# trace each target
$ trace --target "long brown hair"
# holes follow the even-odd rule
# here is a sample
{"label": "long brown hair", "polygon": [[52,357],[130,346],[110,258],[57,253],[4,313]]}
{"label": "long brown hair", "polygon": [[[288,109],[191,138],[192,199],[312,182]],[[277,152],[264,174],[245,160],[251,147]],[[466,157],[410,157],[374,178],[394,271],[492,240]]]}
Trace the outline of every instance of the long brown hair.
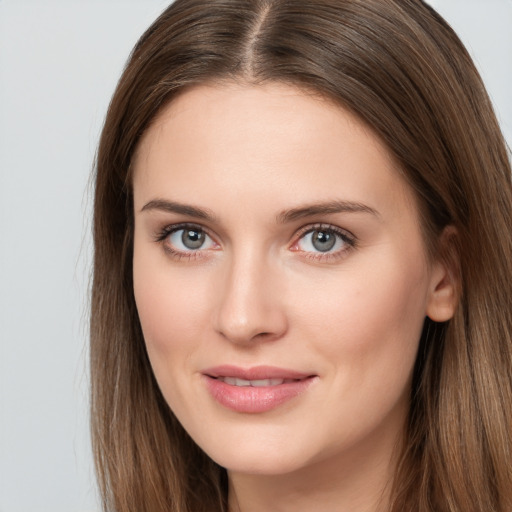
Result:
{"label": "long brown hair", "polygon": [[400,163],[402,174],[416,193],[429,252],[435,253],[438,236],[447,224],[455,227],[461,298],[454,319],[443,325],[426,320],[415,370],[404,449],[396,471],[392,495],[391,511],[460,512],[512,512],[512,213],[511,172],[507,150],[485,89],[466,50],[449,26],[436,12],[419,0],[176,0],[150,27],[135,46],[110,104],[97,155],[94,221],[94,272],[91,327],[92,433],[98,478],[105,510],[120,512],[177,512],[224,511],[227,507],[226,472],[209,459],[186,434],[163,399],[149,365],[134,300],[132,282],[132,242],[133,220],[130,164],[141,136],[163,106],[187,86],[226,79],[255,84],[271,81],[283,82],[328,96],[352,111],[378,134]]}

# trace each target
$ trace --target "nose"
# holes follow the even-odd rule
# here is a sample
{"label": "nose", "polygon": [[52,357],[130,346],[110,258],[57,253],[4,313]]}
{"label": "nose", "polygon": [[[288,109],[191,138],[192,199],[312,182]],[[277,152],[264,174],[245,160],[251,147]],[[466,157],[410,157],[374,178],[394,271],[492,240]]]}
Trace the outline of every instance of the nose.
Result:
{"label": "nose", "polygon": [[284,299],[280,285],[282,276],[278,276],[280,270],[273,267],[272,263],[257,255],[253,252],[249,252],[232,259],[227,266],[221,286],[221,292],[218,296],[218,302],[215,320],[215,329],[223,337],[233,343],[240,344],[252,344],[257,341],[273,341],[282,337],[288,329],[288,323],[285,308]]}

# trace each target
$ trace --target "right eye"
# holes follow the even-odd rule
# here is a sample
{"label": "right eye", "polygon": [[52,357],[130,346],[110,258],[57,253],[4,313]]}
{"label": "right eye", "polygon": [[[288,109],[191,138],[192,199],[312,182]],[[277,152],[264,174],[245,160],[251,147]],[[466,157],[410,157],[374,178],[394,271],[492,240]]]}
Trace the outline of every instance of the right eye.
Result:
{"label": "right eye", "polygon": [[180,224],[178,225],[169,225],[162,229],[155,237],[155,241],[161,244],[166,252],[172,257],[178,259],[194,259],[206,256],[205,251],[216,250],[220,247],[212,238],[201,226],[190,224]]}
{"label": "right eye", "polygon": [[193,226],[188,226],[171,230],[166,238],[167,246],[174,251],[181,253],[185,253],[211,249],[216,247],[216,243],[201,228]]}

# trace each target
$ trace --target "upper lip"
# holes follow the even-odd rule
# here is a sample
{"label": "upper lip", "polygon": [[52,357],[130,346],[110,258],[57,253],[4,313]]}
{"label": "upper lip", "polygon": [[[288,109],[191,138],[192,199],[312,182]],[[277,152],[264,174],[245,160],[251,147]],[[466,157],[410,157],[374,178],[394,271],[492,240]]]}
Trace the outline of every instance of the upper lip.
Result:
{"label": "upper lip", "polygon": [[203,374],[213,378],[226,377],[232,377],[240,379],[249,380],[278,379],[286,379],[301,380],[313,376],[311,373],[306,373],[288,369],[271,366],[256,366],[248,368],[245,368],[232,365],[221,365],[215,367],[209,368],[203,371]]}

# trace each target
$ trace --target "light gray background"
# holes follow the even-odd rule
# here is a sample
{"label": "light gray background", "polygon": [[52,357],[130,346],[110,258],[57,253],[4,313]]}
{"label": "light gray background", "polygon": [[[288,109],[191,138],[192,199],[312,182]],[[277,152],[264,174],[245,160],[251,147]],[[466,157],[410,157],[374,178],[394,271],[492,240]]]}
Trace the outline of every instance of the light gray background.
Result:
{"label": "light gray background", "polygon": [[[0,512],[98,512],[88,437],[87,398],[87,295],[90,258],[90,222],[91,196],[88,182],[97,140],[108,102],[125,60],[137,38],[169,1],[157,0],[32,0],[0,0]],[[430,1],[456,29],[475,58],[495,104],[509,145],[512,139],[512,0],[435,0]]]}

